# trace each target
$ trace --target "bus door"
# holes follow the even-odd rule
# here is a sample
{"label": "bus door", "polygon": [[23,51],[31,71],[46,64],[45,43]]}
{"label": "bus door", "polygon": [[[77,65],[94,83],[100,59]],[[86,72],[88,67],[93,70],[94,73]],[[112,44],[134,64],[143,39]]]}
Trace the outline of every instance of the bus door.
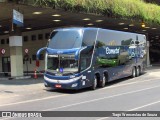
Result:
{"label": "bus door", "polygon": [[5,75],[6,77],[10,71],[11,73],[10,62],[10,57],[2,57],[2,71]]}

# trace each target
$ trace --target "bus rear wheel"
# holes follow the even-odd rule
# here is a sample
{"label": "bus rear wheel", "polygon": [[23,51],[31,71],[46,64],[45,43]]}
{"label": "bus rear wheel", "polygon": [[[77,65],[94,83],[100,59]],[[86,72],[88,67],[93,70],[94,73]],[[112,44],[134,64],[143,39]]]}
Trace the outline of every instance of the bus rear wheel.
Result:
{"label": "bus rear wheel", "polygon": [[103,74],[103,77],[101,81],[100,80],[100,85],[98,86],[103,87],[104,87],[106,83],[106,76],[107,75]]}
{"label": "bus rear wheel", "polygon": [[139,65],[139,75],[142,75],[143,72],[141,67]]}
{"label": "bus rear wheel", "polygon": [[91,88],[93,90],[95,90],[97,87],[97,76],[95,74],[94,78]]}

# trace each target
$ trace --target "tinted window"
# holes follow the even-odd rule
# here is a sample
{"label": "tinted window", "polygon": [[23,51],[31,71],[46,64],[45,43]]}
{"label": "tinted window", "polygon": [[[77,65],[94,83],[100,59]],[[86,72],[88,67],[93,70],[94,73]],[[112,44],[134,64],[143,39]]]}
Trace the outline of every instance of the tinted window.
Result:
{"label": "tinted window", "polygon": [[45,35],[45,39],[49,39],[50,33],[46,33]]}
{"label": "tinted window", "polygon": [[43,34],[39,34],[38,36],[38,40],[42,40],[43,38]]}
{"label": "tinted window", "polygon": [[28,36],[24,36],[23,39],[24,42],[27,42],[28,40]]}
{"label": "tinted window", "polygon": [[36,40],[36,35],[32,35],[31,40],[32,38],[32,41]]}
{"label": "tinted window", "polygon": [[100,30],[98,35],[97,44],[96,42],[97,54],[97,63],[101,66],[105,66],[112,67],[114,66],[128,64],[131,58],[129,54],[129,45],[130,47],[133,43],[134,45],[134,40],[136,39],[136,35],[134,34],[121,32],[117,31],[107,30]]}
{"label": "tinted window", "polygon": [[7,38],[6,41],[7,44],[9,44],[9,38]]}
{"label": "tinted window", "polygon": [[132,40],[133,42],[136,38],[135,34],[130,33],[126,33],[118,31],[108,30],[101,29],[100,31],[99,29],[98,38],[97,40],[101,43],[99,44],[103,45],[108,46],[106,45],[113,46],[117,45],[119,46],[124,45],[128,45],[132,44]]}
{"label": "tinted window", "polygon": [[86,69],[90,66],[91,62],[92,55],[93,51],[93,46],[90,46],[88,47],[82,51],[81,50],[80,59],[80,71],[82,71]]}
{"label": "tinted window", "polygon": [[84,31],[83,40],[82,46],[90,46],[94,45],[96,39],[97,31],[98,30],[91,29],[87,29]]}
{"label": "tinted window", "polygon": [[49,46],[48,46],[49,48],[58,49],[67,49],[76,48],[80,48],[82,43],[82,30],[67,30],[63,31],[56,31],[52,33],[50,43],[49,41]]}
{"label": "tinted window", "polygon": [[5,44],[5,40],[3,39],[1,39],[1,44]]}

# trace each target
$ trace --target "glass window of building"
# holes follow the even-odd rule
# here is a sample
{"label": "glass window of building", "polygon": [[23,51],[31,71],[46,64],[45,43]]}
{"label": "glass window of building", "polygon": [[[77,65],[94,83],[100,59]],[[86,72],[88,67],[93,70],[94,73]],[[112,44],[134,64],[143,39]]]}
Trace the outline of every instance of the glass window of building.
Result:
{"label": "glass window of building", "polygon": [[49,39],[50,33],[46,33],[45,35],[45,39]]}
{"label": "glass window of building", "polygon": [[36,39],[36,35],[32,35],[31,38],[32,41],[35,41]]}
{"label": "glass window of building", "polygon": [[38,40],[43,40],[43,34],[38,34]]}
{"label": "glass window of building", "polygon": [[6,41],[7,44],[9,44],[9,38],[7,38]]}
{"label": "glass window of building", "polygon": [[27,42],[28,40],[28,36],[24,36],[23,39],[24,42]]}
{"label": "glass window of building", "polygon": [[5,44],[5,40],[3,39],[1,39],[1,44]]}

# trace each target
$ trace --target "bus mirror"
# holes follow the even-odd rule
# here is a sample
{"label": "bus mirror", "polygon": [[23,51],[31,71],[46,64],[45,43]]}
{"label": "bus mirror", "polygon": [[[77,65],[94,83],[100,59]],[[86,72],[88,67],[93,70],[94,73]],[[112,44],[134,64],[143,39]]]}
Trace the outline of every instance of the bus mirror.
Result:
{"label": "bus mirror", "polygon": [[78,60],[79,58],[79,56],[77,55],[75,55],[75,60]]}
{"label": "bus mirror", "polygon": [[75,54],[75,60],[78,60],[79,58],[79,50],[77,50]]}
{"label": "bus mirror", "polygon": [[39,60],[36,60],[36,67],[39,67],[40,65]]}

